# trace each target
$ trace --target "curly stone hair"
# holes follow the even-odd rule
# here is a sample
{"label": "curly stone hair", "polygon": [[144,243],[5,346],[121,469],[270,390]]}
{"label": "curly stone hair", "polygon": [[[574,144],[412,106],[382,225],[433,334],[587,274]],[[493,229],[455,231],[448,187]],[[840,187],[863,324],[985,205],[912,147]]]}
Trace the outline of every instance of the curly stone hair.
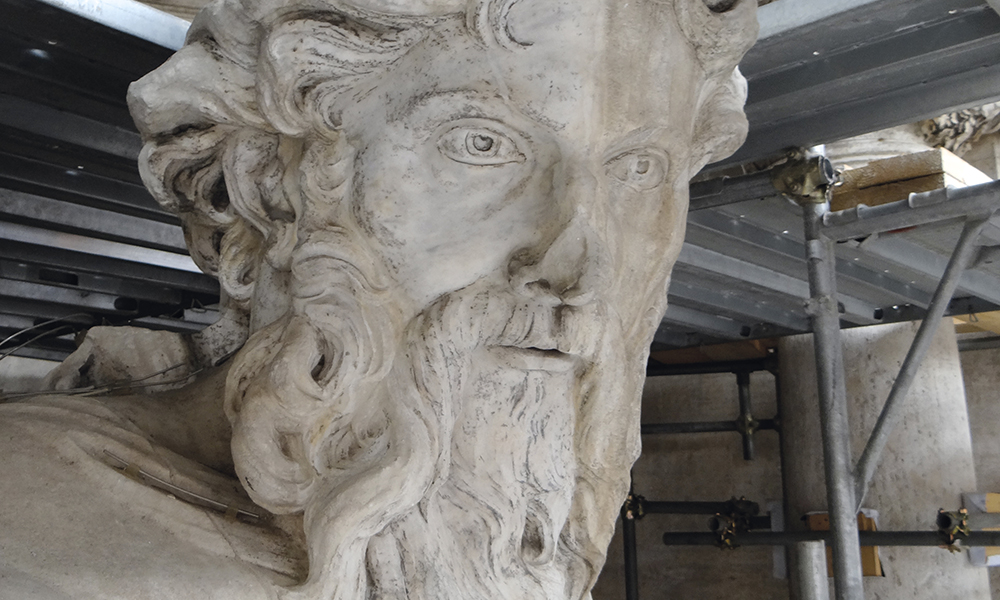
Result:
{"label": "curly stone hair", "polygon": [[[539,0],[215,0],[200,13],[190,28],[185,46],[164,65],[130,86],[129,107],[145,142],[139,161],[142,178],[156,200],[181,217],[192,258],[206,273],[219,277],[229,306],[247,311],[260,260],[279,263],[296,236],[288,225],[294,221],[297,199],[284,190],[281,146],[313,134],[336,139],[341,128],[340,116],[355,90],[390,67],[434,27],[444,21],[464,20],[466,30],[484,44],[502,51],[516,51],[519,44],[506,28],[506,16],[514,4]],[[680,28],[694,50],[705,76],[697,102],[691,171],[733,153],[747,135],[743,109],[747,87],[736,66],[757,35],[754,0],[648,0],[660,4],[672,4]]]}

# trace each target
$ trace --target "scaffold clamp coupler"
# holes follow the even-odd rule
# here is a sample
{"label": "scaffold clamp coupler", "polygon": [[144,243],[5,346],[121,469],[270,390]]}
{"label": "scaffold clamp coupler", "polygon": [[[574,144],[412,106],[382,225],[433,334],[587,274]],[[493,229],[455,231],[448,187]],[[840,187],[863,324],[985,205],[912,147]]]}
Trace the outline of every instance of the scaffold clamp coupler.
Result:
{"label": "scaffold clamp coupler", "polygon": [[941,547],[947,549],[951,552],[958,552],[960,549],[956,542],[967,538],[970,533],[970,529],[968,521],[969,515],[968,510],[964,508],[952,512],[946,511],[942,507],[937,514],[936,522],[942,543]]}

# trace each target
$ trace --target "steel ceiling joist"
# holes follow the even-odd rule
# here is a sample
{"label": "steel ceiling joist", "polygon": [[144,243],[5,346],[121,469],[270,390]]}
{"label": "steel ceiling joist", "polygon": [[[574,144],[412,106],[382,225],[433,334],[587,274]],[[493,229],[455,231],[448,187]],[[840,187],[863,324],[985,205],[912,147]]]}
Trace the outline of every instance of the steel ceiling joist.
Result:
{"label": "steel ceiling joist", "polygon": [[958,108],[1000,100],[1000,16],[982,0],[830,0],[822,2],[793,2],[781,0],[760,7],[761,39],[749,52],[740,67],[750,84],[747,111],[751,131],[746,144],[733,156],[717,165],[756,160],[793,145],[810,146],[935,116]]}
{"label": "steel ceiling joist", "polygon": [[43,226],[49,229],[71,232],[99,239],[112,240],[138,246],[185,254],[187,250],[182,230],[179,226],[86,206],[73,204],[40,196],[0,188],[0,218],[10,221]]}

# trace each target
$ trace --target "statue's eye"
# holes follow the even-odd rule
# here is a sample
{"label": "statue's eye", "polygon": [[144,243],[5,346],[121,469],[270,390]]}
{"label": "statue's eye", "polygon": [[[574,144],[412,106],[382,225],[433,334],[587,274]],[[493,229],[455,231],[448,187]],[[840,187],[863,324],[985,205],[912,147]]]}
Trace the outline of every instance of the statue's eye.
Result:
{"label": "statue's eye", "polygon": [[439,139],[438,146],[441,153],[448,158],[460,163],[479,166],[494,166],[517,162],[523,162],[526,158],[517,148],[513,140],[508,136],[489,128],[460,126],[450,129]]}
{"label": "statue's eye", "polygon": [[667,171],[667,157],[661,152],[650,149],[639,149],[620,154],[606,163],[607,172],[609,176],[640,191],[650,190],[658,186],[664,181]]}

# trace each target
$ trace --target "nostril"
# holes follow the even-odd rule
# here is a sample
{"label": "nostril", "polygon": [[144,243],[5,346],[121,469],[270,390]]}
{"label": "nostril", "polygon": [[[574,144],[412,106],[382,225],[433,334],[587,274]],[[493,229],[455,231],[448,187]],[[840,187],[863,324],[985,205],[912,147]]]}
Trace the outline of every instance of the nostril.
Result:
{"label": "nostril", "polygon": [[547,279],[539,279],[527,282],[524,287],[533,292],[548,292],[552,291],[552,287]]}

